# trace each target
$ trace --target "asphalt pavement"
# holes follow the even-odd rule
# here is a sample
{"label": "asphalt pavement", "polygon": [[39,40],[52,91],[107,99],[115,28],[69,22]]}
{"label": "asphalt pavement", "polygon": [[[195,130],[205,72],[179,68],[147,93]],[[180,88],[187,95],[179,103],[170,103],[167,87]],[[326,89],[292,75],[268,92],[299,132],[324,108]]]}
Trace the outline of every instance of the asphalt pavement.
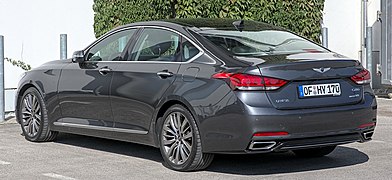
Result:
{"label": "asphalt pavement", "polygon": [[366,143],[356,143],[340,146],[332,153],[326,157],[310,159],[300,158],[289,152],[252,155],[217,155],[210,167],[203,171],[182,173],[170,170],[162,165],[163,160],[158,149],[152,147],[130,143],[70,134],[60,134],[55,142],[41,143],[27,142],[21,134],[20,126],[13,119],[0,124],[0,179],[59,179],[63,180],[84,179],[182,179],[293,179],[392,179],[392,100],[386,99],[378,99],[378,121],[373,141]]}

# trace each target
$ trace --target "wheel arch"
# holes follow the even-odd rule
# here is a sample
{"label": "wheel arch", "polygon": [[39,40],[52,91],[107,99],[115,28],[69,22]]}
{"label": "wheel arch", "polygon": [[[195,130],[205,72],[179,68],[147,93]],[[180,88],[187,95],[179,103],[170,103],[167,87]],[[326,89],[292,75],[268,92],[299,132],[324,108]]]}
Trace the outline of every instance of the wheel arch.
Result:
{"label": "wheel arch", "polygon": [[17,93],[15,99],[15,114],[16,120],[20,125],[20,121],[17,115],[19,113],[20,99],[26,91],[26,90],[30,88],[34,88],[38,90],[38,91],[42,96],[42,91],[38,86],[33,84],[32,82],[30,82],[23,84],[19,89],[18,87]]}
{"label": "wheel arch", "polygon": [[156,111],[154,115],[153,120],[151,124],[151,128],[149,129],[153,130],[154,145],[155,147],[159,147],[159,141],[157,136],[158,132],[159,119],[163,117],[164,113],[172,106],[176,104],[182,105],[183,106],[191,113],[197,124],[198,125],[199,125],[199,121],[198,120],[195,112],[190,103],[183,98],[178,96],[167,97],[163,102],[162,100]]}

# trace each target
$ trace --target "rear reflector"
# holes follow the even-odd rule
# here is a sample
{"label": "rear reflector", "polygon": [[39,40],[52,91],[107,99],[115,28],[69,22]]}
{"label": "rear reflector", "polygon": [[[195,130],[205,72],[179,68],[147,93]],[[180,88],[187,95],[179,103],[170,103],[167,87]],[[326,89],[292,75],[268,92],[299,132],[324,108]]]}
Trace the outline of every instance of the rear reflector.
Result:
{"label": "rear reflector", "polygon": [[257,137],[273,136],[286,136],[290,134],[287,132],[259,132],[257,133],[256,133],[252,136]]}
{"label": "rear reflector", "polygon": [[364,69],[363,70],[351,77],[351,81],[352,79],[356,84],[360,84],[360,85],[369,83],[371,82],[371,78],[370,73],[368,70]]}
{"label": "rear reflector", "polygon": [[373,123],[368,123],[360,125],[358,128],[363,128],[375,126],[376,125],[373,121]]}
{"label": "rear reflector", "polygon": [[268,77],[238,73],[232,74],[234,73],[228,73],[223,72],[215,74],[212,77],[216,79],[229,79],[230,86],[234,89],[245,90],[275,90],[283,86],[287,83],[287,81],[280,79]]}

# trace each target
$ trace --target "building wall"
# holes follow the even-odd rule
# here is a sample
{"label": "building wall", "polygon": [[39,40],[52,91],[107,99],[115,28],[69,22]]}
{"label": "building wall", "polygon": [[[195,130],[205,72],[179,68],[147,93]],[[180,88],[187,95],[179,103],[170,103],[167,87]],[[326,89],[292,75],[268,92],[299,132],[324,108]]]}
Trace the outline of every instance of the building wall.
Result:
{"label": "building wall", "polygon": [[370,26],[376,22],[378,20],[377,11],[380,11],[381,7],[381,1],[379,0],[369,0],[368,3],[368,19],[369,23],[368,25]]}
{"label": "building wall", "polygon": [[[328,28],[329,33],[329,49],[338,53],[342,54],[351,58],[358,59],[360,58],[359,53],[361,49],[361,0],[325,0],[324,15],[323,21],[323,25]],[[377,21],[377,11],[380,10],[380,0],[368,0],[368,25],[371,26]]]}
{"label": "building wall", "polygon": [[[59,59],[60,55],[60,34],[68,34],[68,58],[72,55],[73,51],[83,49],[95,39],[93,31],[93,23],[94,13],[92,9],[93,0],[25,0],[0,0],[0,35],[4,35],[5,47],[5,57],[21,60],[35,67],[51,60]],[[5,88],[16,88],[19,76],[24,71],[17,67],[13,66],[9,63],[5,61]]]}

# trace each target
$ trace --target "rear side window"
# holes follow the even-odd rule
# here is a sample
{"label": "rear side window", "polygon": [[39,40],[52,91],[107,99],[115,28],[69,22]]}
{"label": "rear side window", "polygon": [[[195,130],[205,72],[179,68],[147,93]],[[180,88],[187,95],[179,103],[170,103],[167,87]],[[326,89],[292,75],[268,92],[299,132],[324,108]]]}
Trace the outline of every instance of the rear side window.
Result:
{"label": "rear side window", "polygon": [[139,37],[136,43],[131,52],[130,61],[160,61],[175,62],[180,59],[179,53],[180,55],[180,36],[173,32],[167,30],[161,29],[146,28]]}
{"label": "rear side window", "polygon": [[183,61],[187,61],[191,59],[195,56],[200,52],[198,48],[196,47],[190,42],[186,40],[185,39],[182,45],[182,51]]}

